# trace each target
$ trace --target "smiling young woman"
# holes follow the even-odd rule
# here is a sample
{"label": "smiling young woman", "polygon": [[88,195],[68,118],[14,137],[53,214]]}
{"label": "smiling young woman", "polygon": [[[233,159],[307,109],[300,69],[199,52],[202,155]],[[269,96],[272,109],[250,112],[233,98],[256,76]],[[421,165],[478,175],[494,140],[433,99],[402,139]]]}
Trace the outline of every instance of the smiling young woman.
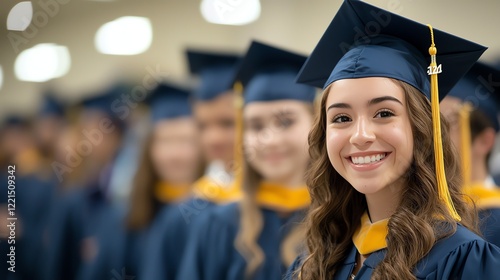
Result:
{"label": "smiling young woman", "polygon": [[[309,135],[310,153],[312,160],[307,182],[311,196],[311,207],[306,218],[307,234],[307,252],[292,265],[286,279],[493,279],[496,268],[500,263],[500,250],[477,235],[477,213],[464,201],[461,192],[460,164],[449,138],[447,122],[440,119],[438,102],[486,49],[482,46],[409,20],[359,1],[346,0],[300,72],[298,81],[324,89],[318,116]],[[437,74],[441,73],[440,87],[438,93]],[[438,44],[440,55],[436,55],[435,40]]]}

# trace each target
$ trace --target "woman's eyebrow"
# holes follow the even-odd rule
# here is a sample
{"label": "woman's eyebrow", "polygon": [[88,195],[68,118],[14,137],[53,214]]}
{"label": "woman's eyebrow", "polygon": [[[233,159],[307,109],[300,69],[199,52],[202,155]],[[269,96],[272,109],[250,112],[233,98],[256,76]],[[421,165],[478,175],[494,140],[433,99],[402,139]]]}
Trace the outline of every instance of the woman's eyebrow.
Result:
{"label": "woman's eyebrow", "polygon": [[348,104],[346,103],[334,103],[330,105],[327,109],[327,111],[334,108],[337,108],[348,109],[352,107]]}
{"label": "woman's eyebrow", "polygon": [[390,96],[381,96],[383,97],[378,97],[370,100],[368,103],[369,107],[370,105],[374,105],[385,101],[391,101],[396,102],[402,105],[403,105],[401,101],[394,97]]}
{"label": "woman's eyebrow", "polygon": [[295,115],[296,113],[292,111],[286,110],[280,110],[282,111],[278,111],[273,114],[276,116],[288,116]]}
{"label": "woman's eyebrow", "polygon": [[[379,97],[371,99],[368,103],[369,106],[380,103],[386,101],[391,101],[396,102],[402,105],[403,105],[401,101],[394,97],[390,96],[381,96],[383,97]],[[333,108],[339,108],[346,109],[350,109],[351,107],[349,104],[345,103],[332,103],[327,109],[327,111]]]}

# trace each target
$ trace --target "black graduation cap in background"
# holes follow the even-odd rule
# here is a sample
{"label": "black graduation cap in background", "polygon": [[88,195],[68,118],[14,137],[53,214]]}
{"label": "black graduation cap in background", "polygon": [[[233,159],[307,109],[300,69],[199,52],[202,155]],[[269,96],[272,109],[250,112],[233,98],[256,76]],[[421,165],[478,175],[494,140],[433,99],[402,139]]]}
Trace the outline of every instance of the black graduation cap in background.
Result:
{"label": "black graduation cap in background", "polygon": [[226,92],[232,89],[232,81],[234,77],[237,64],[240,58],[237,54],[211,52],[191,49],[187,49],[186,54],[190,71],[191,73],[200,77],[200,84],[193,94],[197,100],[205,101],[209,101]]}
{"label": "black graduation cap in background", "polygon": [[190,90],[178,85],[172,83],[162,82],[151,92],[146,101],[150,105],[151,117],[153,123],[163,120],[174,119],[191,115]]}
{"label": "black graduation cap in background", "polygon": [[313,102],[315,95],[315,89],[309,86],[295,83],[295,78],[306,59],[306,56],[295,53],[256,41],[253,41],[247,51],[241,63],[234,81],[241,82],[244,89],[244,100],[245,104],[256,101],[269,101],[289,99],[298,100],[308,102]]}
{"label": "black graduation cap in background", "polygon": [[470,103],[473,107],[481,111],[491,120],[494,129],[498,132],[500,128],[499,122],[500,102],[500,69],[482,62],[477,62],[457,84],[452,89],[449,94],[462,100],[462,101]]}

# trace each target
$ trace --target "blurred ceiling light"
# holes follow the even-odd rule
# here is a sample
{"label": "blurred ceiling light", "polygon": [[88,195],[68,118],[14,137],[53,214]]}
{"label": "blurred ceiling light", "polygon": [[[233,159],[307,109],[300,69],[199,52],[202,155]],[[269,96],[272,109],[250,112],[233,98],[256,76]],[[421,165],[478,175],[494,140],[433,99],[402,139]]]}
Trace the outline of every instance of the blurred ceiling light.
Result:
{"label": "blurred ceiling light", "polygon": [[106,23],[100,27],[95,36],[95,45],[98,51],[105,54],[118,55],[136,55],[145,52],[151,46],[153,35],[151,21],[147,18],[143,17],[125,16]]}
{"label": "blurred ceiling light", "polygon": [[71,62],[70,54],[68,48],[65,46],[49,43],[45,43],[43,44],[39,44],[29,49],[27,49],[20,53],[16,59],[14,67],[16,77],[22,81],[43,82],[64,76],[69,71]]}
{"label": "blurred ceiling light", "polygon": [[211,23],[229,25],[243,25],[248,24],[258,19],[260,15],[261,9],[260,0],[202,0],[200,7],[201,13],[205,20]]}
{"label": "blurred ceiling light", "polygon": [[31,23],[33,16],[33,9],[31,1],[25,1],[17,4],[11,9],[8,15],[7,20],[7,29],[14,31],[24,31]]}
{"label": "blurred ceiling light", "polygon": [[0,67],[0,89],[2,88],[3,82],[3,70],[1,65]]}

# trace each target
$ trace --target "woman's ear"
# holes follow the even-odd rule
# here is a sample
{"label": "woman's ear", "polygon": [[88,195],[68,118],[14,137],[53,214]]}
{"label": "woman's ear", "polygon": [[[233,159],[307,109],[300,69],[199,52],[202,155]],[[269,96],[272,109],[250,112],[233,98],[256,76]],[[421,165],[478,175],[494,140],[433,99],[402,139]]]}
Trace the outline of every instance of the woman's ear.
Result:
{"label": "woman's ear", "polygon": [[486,157],[492,150],[494,146],[496,133],[494,129],[490,127],[488,128],[487,128],[479,134],[478,134],[472,143],[472,150],[473,156],[477,156]]}

